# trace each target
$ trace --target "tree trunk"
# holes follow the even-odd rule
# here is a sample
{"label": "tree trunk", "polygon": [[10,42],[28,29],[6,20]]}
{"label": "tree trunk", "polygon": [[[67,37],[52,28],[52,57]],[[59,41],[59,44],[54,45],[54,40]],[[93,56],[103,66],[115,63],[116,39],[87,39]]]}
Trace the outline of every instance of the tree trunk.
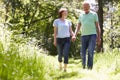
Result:
{"label": "tree trunk", "polygon": [[9,2],[8,0],[5,4],[5,13],[6,11],[5,16],[5,23],[8,19],[8,15],[9,9]]}
{"label": "tree trunk", "polygon": [[98,9],[99,24],[101,29],[101,42],[100,46],[97,46],[97,52],[103,52],[103,4],[102,0],[98,0],[99,11]]}

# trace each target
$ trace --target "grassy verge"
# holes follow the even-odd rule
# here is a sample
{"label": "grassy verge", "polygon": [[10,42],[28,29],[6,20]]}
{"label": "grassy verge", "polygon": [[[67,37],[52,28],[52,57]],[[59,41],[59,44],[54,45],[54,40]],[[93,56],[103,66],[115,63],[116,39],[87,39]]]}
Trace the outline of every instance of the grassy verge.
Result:
{"label": "grassy verge", "polygon": [[[12,33],[1,27],[0,28],[0,80],[51,80],[51,76],[50,78],[48,71],[49,71],[49,66],[48,68],[47,61],[49,61],[45,58],[48,56],[42,54],[43,52],[43,50],[39,50],[35,45],[31,44],[30,43],[26,41],[26,42],[24,41],[24,43],[20,42],[17,42],[10,38],[14,37],[13,36]],[[23,40],[26,40],[18,37],[16,37],[16,38],[17,40],[21,39]]]}
{"label": "grassy verge", "polygon": [[[50,56],[42,54],[43,53],[44,53],[42,49],[38,49],[34,44],[31,44],[31,42],[27,42],[22,40],[25,40],[17,37],[17,43],[12,39],[11,38],[12,34],[6,30],[0,27],[0,80],[119,80],[120,74],[120,63],[119,65],[120,59],[120,52],[118,49],[110,50],[112,51],[107,51],[104,53],[95,54],[94,59],[94,66],[93,70],[82,69],[81,63],[81,59],[75,59],[71,58],[69,61],[68,68],[67,72],[59,71],[59,67],[57,59],[57,56]],[[23,42],[19,42],[19,41],[24,41]]]}
{"label": "grassy verge", "polygon": [[[120,59],[120,53],[119,55],[120,51],[117,49],[113,49],[115,50],[108,51],[104,53],[95,54],[94,59],[94,66],[93,70],[82,69],[81,60],[82,59],[75,59],[71,58],[69,62],[68,68],[67,72],[59,71],[56,67],[56,72],[52,73],[51,78],[52,76],[53,80],[119,80],[120,72],[120,63],[119,65]],[[54,65],[53,67],[55,68]]]}

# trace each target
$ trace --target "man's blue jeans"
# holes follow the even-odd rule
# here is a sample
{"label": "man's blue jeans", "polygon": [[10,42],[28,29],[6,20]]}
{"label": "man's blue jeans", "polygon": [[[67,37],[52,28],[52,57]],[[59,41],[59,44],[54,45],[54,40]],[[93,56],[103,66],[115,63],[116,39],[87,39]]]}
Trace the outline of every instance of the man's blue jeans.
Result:
{"label": "man's blue jeans", "polygon": [[62,62],[62,57],[64,54],[64,63],[67,64],[68,64],[68,59],[70,47],[70,38],[68,37],[66,38],[57,38],[57,45],[58,57],[58,61],[61,62]]}
{"label": "man's blue jeans", "polygon": [[92,69],[93,67],[93,61],[94,53],[96,42],[96,34],[91,34],[93,35],[86,35],[81,37],[82,43],[82,48],[81,50],[82,52],[81,51],[82,63],[84,69],[86,65],[86,53],[88,49],[88,54],[87,65],[88,69]]}

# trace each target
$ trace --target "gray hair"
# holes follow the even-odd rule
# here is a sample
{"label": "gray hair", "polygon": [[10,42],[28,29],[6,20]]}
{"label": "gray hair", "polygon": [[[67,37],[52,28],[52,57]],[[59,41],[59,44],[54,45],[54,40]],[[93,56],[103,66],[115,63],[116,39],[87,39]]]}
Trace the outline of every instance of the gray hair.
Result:
{"label": "gray hair", "polygon": [[82,5],[87,4],[90,6],[90,2],[86,1],[85,0],[82,4]]}

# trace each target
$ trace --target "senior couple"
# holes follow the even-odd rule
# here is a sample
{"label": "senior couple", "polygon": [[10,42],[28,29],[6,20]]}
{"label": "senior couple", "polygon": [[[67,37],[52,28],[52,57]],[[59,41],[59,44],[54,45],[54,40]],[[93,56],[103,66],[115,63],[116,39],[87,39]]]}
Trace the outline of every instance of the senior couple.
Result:
{"label": "senior couple", "polygon": [[[62,67],[65,72],[67,69],[68,59],[70,47],[70,36],[72,37],[72,41],[75,41],[78,33],[80,29],[81,31],[81,40],[82,46],[81,50],[82,64],[84,70],[87,66],[88,69],[92,69],[93,67],[93,62],[94,52],[96,43],[96,39],[99,46],[101,41],[100,35],[101,33],[98,21],[98,17],[96,13],[91,11],[90,10],[90,4],[88,2],[84,2],[83,5],[83,11],[80,15],[78,20],[78,24],[74,33],[71,26],[72,26],[72,25],[71,21],[70,21],[66,19],[67,17],[67,9],[65,8],[61,8],[59,11],[59,18],[54,20],[53,24],[54,28],[54,42],[53,44],[57,47],[58,55],[59,67],[61,71],[62,69]],[[88,54],[87,65],[86,64],[86,53],[88,50]],[[63,68],[62,65],[62,56],[64,56],[64,59],[63,64],[64,62],[64,66]]]}

